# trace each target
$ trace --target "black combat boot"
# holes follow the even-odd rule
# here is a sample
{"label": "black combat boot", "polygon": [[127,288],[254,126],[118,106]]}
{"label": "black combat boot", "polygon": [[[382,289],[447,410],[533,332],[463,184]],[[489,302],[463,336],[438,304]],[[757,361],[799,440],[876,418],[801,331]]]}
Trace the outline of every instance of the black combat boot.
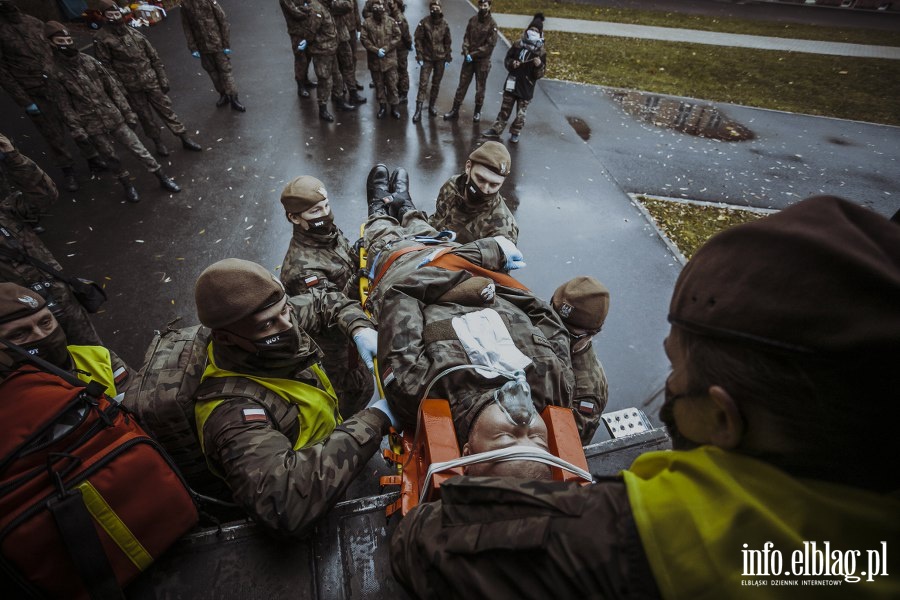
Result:
{"label": "black combat boot", "polygon": [[357,106],[353,104],[347,102],[341,97],[339,98],[334,98],[334,103],[338,110],[346,112],[351,112],[356,110]]}
{"label": "black combat boot", "polygon": [[497,138],[501,135],[492,127],[482,132],[482,136],[484,137],[491,138]]}
{"label": "black combat boot", "polygon": [[310,94],[305,83],[301,81],[297,81],[297,94],[302,98],[306,98],[310,97]]}
{"label": "black combat boot", "polygon": [[64,177],[65,187],[68,191],[73,192],[77,191],[79,189],[79,185],[75,176],[74,171],[72,167],[63,167],[63,173]]}
{"label": "black combat boot", "polygon": [[219,99],[216,102],[216,107],[220,108],[224,106],[229,103],[230,99],[226,94],[221,94]]}
{"label": "black combat boot", "polygon": [[376,164],[371,170],[367,177],[366,184],[368,211],[368,216],[389,216],[388,207],[382,199],[389,196],[389,186],[390,172],[384,164]]}
{"label": "black combat boot", "polygon": [[329,122],[333,122],[334,118],[332,114],[328,111],[326,104],[319,104],[319,118],[324,121]]}
{"label": "black combat boot", "polygon": [[140,201],[140,198],[137,191],[127,176],[119,178],[119,180],[123,187],[126,201],[133,203],[136,203]]}
{"label": "black combat boot", "polygon": [[412,120],[413,123],[418,123],[421,119],[422,106],[422,102],[416,102],[416,108]]}
{"label": "black combat boot", "polygon": [[170,156],[170,151],[164,144],[161,139],[154,140],[156,152],[159,156],[166,157]]}
{"label": "black combat boot", "polygon": [[88,165],[91,173],[93,174],[107,171],[109,168],[109,164],[98,156],[88,159]]}
{"label": "black combat boot", "polygon": [[356,89],[352,89],[349,93],[349,103],[356,105],[361,105],[367,103],[367,98],[361,97]]}
{"label": "black combat boot", "polygon": [[401,118],[401,114],[399,110],[399,105],[392,105],[391,108],[391,116],[395,119],[399,119]]}
{"label": "black combat boot", "polygon": [[402,221],[403,216],[408,212],[416,210],[409,193],[409,181],[408,172],[402,167],[395,170],[391,175],[389,183],[389,188],[391,192],[391,201],[389,205],[389,213],[399,221]]}
{"label": "black combat boot", "polygon": [[514,133],[510,135],[509,141],[512,143],[518,143],[519,141],[519,135],[518,133]]}
{"label": "black combat boot", "polygon": [[456,120],[459,115],[459,106],[454,104],[451,110],[443,115],[443,120]]}
{"label": "black combat boot", "polygon": [[357,91],[363,91],[365,88],[361,84],[357,83],[355,87]]}
{"label": "black combat boot", "polygon": [[482,107],[480,104],[476,104],[475,107],[473,115],[473,122],[477,123],[480,122],[481,118],[481,113]]}
{"label": "black combat boot", "polygon": [[377,119],[382,119],[386,116],[387,112],[387,108],[385,104],[380,104],[380,107],[376,116]]}
{"label": "black combat boot", "polygon": [[202,152],[202,147],[195,141],[190,138],[186,132],[179,135],[183,148],[191,151],[198,152]]}
{"label": "black combat boot", "polygon": [[429,102],[428,112],[430,117],[436,117],[438,113],[434,105],[434,101]]}
{"label": "black combat boot", "polygon": [[231,104],[231,108],[236,111],[241,112],[246,112],[246,109],[243,104],[239,102],[237,93],[229,98]]}
{"label": "black combat boot", "polygon": [[154,173],[158,179],[160,183],[161,188],[174,193],[179,193],[181,190],[180,186],[170,177],[169,177],[160,169]]}

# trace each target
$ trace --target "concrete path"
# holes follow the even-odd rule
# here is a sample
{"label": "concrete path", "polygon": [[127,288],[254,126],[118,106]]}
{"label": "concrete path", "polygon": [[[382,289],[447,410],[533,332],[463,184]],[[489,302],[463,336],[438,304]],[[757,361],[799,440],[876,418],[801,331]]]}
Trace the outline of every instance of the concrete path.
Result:
{"label": "concrete path", "polygon": [[[545,30],[575,33],[680,42],[770,50],[867,58],[878,58],[900,60],[900,47],[878,46],[749,35],[713,32],[696,30],[583,20],[548,17],[544,24]],[[516,29],[525,29],[533,17],[526,15],[494,14],[494,18],[500,27]]]}

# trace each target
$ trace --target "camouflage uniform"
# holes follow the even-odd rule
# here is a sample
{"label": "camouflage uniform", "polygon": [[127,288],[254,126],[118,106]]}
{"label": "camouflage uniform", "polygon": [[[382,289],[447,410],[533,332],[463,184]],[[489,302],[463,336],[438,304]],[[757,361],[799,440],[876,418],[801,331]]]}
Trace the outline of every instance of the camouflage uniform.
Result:
{"label": "camouflage uniform", "polygon": [[[222,473],[236,501],[261,524],[277,534],[299,537],[307,533],[319,517],[331,507],[376,451],[390,424],[384,413],[375,409],[365,409],[333,430],[326,439],[296,451],[292,447],[298,433],[297,405],[281,401],[282,410],[278,415],[266,411],[266,421],[246,422],[243,409],[260,409],[260,403],[239,395],[229,396],[225,393],[225,402],[214,409],[203,427],[204,451],[211,465]],[[294,374],[294,379],[322,387],[309,367],[321,358],[314,344],[304,331],[317,332],[327,327],[339,327],[345,334],[359,326],[371,324],[356,303],[339,294],[314,289],[290,299],[308,354]],[[267,373],[227,360],[213,341],[212,349],[218,365],[224,369],[266,377]]]}
{"label": "camouflage uniform", "polygon": [[[546,69],[546,49],[542,44],[538,49],[526,44],[520,39],[513,43],[506,55],[504,65],[509,73],[508,77],[515,77],[514,91],[506,91],[505,85],[500,110],[496,120],[491,128],[497,135],[502,134],[506,127],[514,105],[516,108],[516,117],[510,128],[510,134],[516,135],[520,133],[525,123],[527,108],[532,98],[537,80],[544,76]],[[532,61],[536,57],[540,59],[540,66],[535,67]],[[513,60],[518,60],[522,63],[514,69]]]}
{"label": "camouflage uniform", "polygon": [[[418,406],[426,387],[439,372],[454,365],[469,364],[467,353],[449,325],[450,319],[486,307],[436,301],[446,292],[473,276],[469,271],[451,271],[440,267],[420,265],[436,248],[433,244],[400,257],[392,263],[369,296],[370,309],[379,326],[379,370],[383,388],[394,414],[405,428],[414,428]],[[550,305],[528,292],[497,283],[495,300],[489,306],[501,316],[519,350],[533,361],[525,370],[535,405],[540,412],[548,403],[571,408],[574,378],[569,360],[569,338],[565,327]],[[402,228],[392,217],[374,217],[367,222],[364,238],[376,275],[393,251],[418,244],[411,235],[435,236],[437,232],[427,224],[421,211],[404,214]],[[473,410],[488,392],[498,387],[497,380],[486,380],[472,370],[462,370],[443,377],[433,386],[431,396],[450,400],[457,436],[466,441],[475,414]],[[500,271],[507,260],[495,239],[485,239],[462,245],[447,243],[439,245],[452,248],[452,253],[486,269]]]}
{"label": "camouflage uniform", "polygon": [[[413,41],[408,22],[404,14],[405,6],[402,0],[386,0],[386,15],[396,21],[400,30],[401,42],[396,51],[397,59],[397,86],[398,96],[402,101],[406,102],[410,85],[408,69],[408,56],[413,47]],[[366,0],[362,13],[363,20],[371,15],[372,0]]]}
{"label": "camouflage uniform", "polygon": [[453,101],[453,109],[458,110],[464,99],[474,74],[476,82],[475,105],[475,112],[479,112],[484,103],[486,84],[491,67],[491,57],[498,38],[498,31],[497,24],[489,13],[482,21],[478,15],[471,17],[467,25],[462,46],[462,56],[470,55],[472,59],[471,63],[463,60],[459,82]]}
{"label": "camouflage uniform", "polygon": [[[10,22],[0,15],[0,84],[20,107],[24,108],[34,103],[41,113],[28,115],[49,146],[56,165],[69,172],[75,163],[66,145],[66,125],[59,108],[59,90],[50,78],[49,69],[53,59],[51,46],[44,36],[44,24],[27,14],[20,14],[21,22]],[[88,139],[75,139],[76,143],[86,159],[97,158],[97,152]]]}
{"label": "camouflage uniform", "polygon": [[[370,70],[375,87],[378,104],[388,104],[393,106],[399,103],[397,88],[398,74],[397,51],[401,44],[401,36],[398,24],[389,15],[385,14],[379,23],[373,15],[366,18],[361,29],[361,42],[367,51],[368,66]],[[379,49],[385,49],[385,56],[380,58],[376,55]]]}
{"label": "camouflage uniform", "polygon": [[435,21],[430,14],[421,20],[416,28],[414,37],[417,62],[421,63],[418,90],[416,101],[420,103],[424,102],[431,78],[431,85],[429,99],[429,106],[433,106],[436,102],[441,81],[444,73],[445,63],[449,63],[452,59],[452,41],[449,25],[445,18]]}
{"label": "camouflage uniform", "polygon": [[162,118],[165,124],[174,135],[180,136],[186,133],[186,128],[179,120],[173,109],[171,100],[167,95],[169,83],[164,67],[156,51],[147,38],[133,28],[126,25],[115,27],[107,27],[100,30],[93,39],[96,58],[123,84],[129,102],[139,119],[146,135],[158,145],[161,141],[160,126],[154,115],[154,111]]}
{"label": "camouflage uniform", "polygon": [[443,185],[438,194],[435,213],[430,217],[431,226],[439,230],[448,230],[456,232],[458,243],[465,243],[497,235],[502,235],[517,244],[518,228],[514,217],[499,192],[494,201],[475,210],[470,209],[463,196],[467,176],[463,173],[452,177]]}
{"label": "camouflage uniform", "polygon": [[583,445],[589,444],[600,423],[601,416],[608,402],[608,382],[603,368],[591,343],[585,349],[571,355],[572,367],[575,375],[574,412]]}
{"label": "camouflage uniform", "polygon": [[190,52],[199,51],[202,68],[208,72],[216,90],[220,95],[233,96],[238,95],[229,57],[223,53],[223,49],[230,49],[230,26],[223,10],[216,0],[182,0],[181,5],[182,25]]}
{"label": "camouflage uniform", "polygon": [[51,205],[58,197],[57,187],[50,177],[29,158],[19,152],[8,138],[0,134],[0,172],[3,176],[3,185],[0,189],[0,197],[4,198],[0,206],[0,210],[5,210],[18,220],[27,223],[34,224],[38,222],[41,216],[49,211]]}
{"label": "camouflage uniform", "polygon": [[[85,310],[73,295],[68,285],[28,262],[24,255],[35,258],[60,271],[61,267],[49,250],[31,228],[21,222],[16,214],[7,210],[6,200],[0,214],[0,281],[8,281],[34,290],[44,296],[50,309],[56,317],[63,329],[70,344],[87,345],[103,345]],[[33,197],[44,196],[38,206],[47,206],[57,198],[56,187],[43,171],[29,159],[16,152],[7,154],[4,164],[14,182],[20,185],[23,193]]]}
{"label": "camouflage uniform", "polygon": [[292,52],[294,56],[294,75],[297,82],[305,85],[309,83],[308,73],[310,57],[306,50],[298,50],[297,48],[301,41],[305,40],[309,41],[313,37],[310,29],[311,23],[308,16],[311,10],[304,0],[278,0],[285,18],[291,43]]}
{"label": "camouflage uniform", "polygon": [[326,0],[325,5],[329,9],[334,21],[337,37],[336,55],[335,59],[342,82],[341,86],[335,86],[334,94],[342,97],[345,91],[355,91],[356,82],[355,75],[355,62],[350,45],[350,33],[345,17],[351,13],[353,6],[348,0]]}
{"label": "camouflage uniform", "polygon": [[[306,293],[311,289],[320,289],[330,291],[344,291],[358,269],[359,259],[340,230],[327,234],[314,234],[295,225],[294,233],[280,272],[280,278],[290,296]],[[309,333],[323,353],[322,363],[339,399],[342,417],[348,418],[367,404],[374,394],[374,381],[372,375],[360,358],[355,346],[345,334],[332,327],[318,333]],[[358,297],[358,292],[345,290],[350,298]]]}
{"label": "camouflage uniform", "polygon": [[[339,44],[339,34],[335,19],[328,8],[316,0],[311,0],[310,4],[312,9],[310,14],[312,38],[309,42],[309,46],[307,50],[311,55],[317,79],[317,99],[320,106],[325,105],[330,97],[337,99],[343,98],[344,84],[338,62],[337,52]],[[328,4],[339,11],[349,9],[349,0],[332,0]]]}
{"label": "camouflage uniform", "polygon": [[441,485],[441,501],[419,505],[402,519],[391,540],[391,561],[394,575],[413,597],[444,598],[607,598],[650,599],[661,598],[637,530],[624,483],[611,480],[585,487],[576,484],[508,478],[457,477]]}
{"label": "camouflage uniform", "polygon": [[61,97],[61,109],[72,134],[77,139],[90,139],[108,163],[112,172],[120,179],[128,177],[128,172],[123,167],[113,146],[113,139],[117,140],[136,156],[151,173],[158,173],[162,167],[143,145],[138,137],[126,123],[137,125],[138,118],[133,112],[117,80],[95,59],[82,52],[73,57],[55,56],[53,70],[54,76],[65,93]]}

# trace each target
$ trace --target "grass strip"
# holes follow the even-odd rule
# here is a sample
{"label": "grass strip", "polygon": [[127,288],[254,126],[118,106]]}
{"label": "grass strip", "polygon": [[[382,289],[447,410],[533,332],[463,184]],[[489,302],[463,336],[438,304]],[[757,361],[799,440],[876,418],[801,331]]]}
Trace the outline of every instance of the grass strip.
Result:
{"label": "grass strip", "polygon": [[531,15],[542,11],[549,20],[554,17],[601,21],[741,34],[871,45],[900,46],[900,31],[852,28],[840,28],[802,24],[727,18],[659,11],[599,7],[588,4],[557,2],[542,2],[538,0],[495,0],[492,5],[492,11],[497,14],[512,14]]}
{"label": "grass strip", "polygon": [[[545,31],[548,53],[548,78],[646,91],[807,114],[828,116],[900,126],[900,61],[832,56],[714,46],[707,45],[577,34]],[[502,29],[507,38],[515,39],[521,32]]]}

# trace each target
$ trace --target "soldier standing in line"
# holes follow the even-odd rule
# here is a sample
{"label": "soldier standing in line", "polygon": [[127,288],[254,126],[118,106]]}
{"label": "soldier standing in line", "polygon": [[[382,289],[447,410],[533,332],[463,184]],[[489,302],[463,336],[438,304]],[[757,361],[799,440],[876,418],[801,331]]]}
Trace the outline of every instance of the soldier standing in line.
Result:
{"label": "soldier standing in line", "polygon": [[[319,118],[327,122],[333,122],[334,118],[327,108],[327,103],[330,97],[338,109],[347,112],[357,110],[355,105],[347,103],[344,97],[344,85],[339,68],[336,54],[338,46],[338,35],[335,21],[330,11],[316,0],[310,0],[310,8],[309,15],[311,39],[301,40],[299,47],[303,45],[311,55],[317,79],[317,97],[319,108]],[[331,0],[329,5],[349,7],[349,0]]]}
{"label": "soldier standing in line", "polygon": [[399,101],[397,90],[398,69],[397,64],[397,49],[401,43],[400,29],[395,20],[386,15],[384,0],[373,0],[371,7],[371,15],[365,19],[361,32],[361,42],[367,51],[368,64],[375,87],[379,108],[377,115],[378,119],[384,118],[387,112],[387,105],[391,105],[391,114],[396,120],[401,118],[398,106]]}
{"label": "soldier standing in line", "polygon": [[579,276],[559,286],[552,295],[551,305],[569,331],[572,367],[575,375],[574,414],[581,436],[582,445],[589,444],[600,422],[602,413],[608,403],[608,382],[603,368],[592,346],[592,340],[601,330],[609,309],[609,291],[601,282],[590,276]]}
{"label": "soldier standing in line", "polygon": [[230,103],[233,110],[245,113],[246,109],[238,99],[237,87],[233,77],[230,56],[232,52],[230,45],[230,26],[223,10],[216,0],[182,0],[181,7],[182,25],[189,49],[194,57],[200,59],[202,67],[207,71],[220,98],[215,102],[218,108]]}
{"label": "soldier standing in line", "polygon": [[520,39],[515,41],[507,52],[504,63],[509,75],[505,81],[501,107],[496,120],[490,128],[482,133],[486,137],[499,137],[505,129],[514,106],[516,107],[516,117],[510,128],[510,142],[518,143],[520,134],[525,122],[527,107],[533,97],[536,81],[544,76],[546,69],[546,52],[543,42],[543,26],[544,18],[542,13],[537,13]]}
{"label": "soldier standing in line", "polygon": [[[37,19],[20,11],[11,0],[0,0],[0,84],[19,106],[23,108],[48,145],[55,163],[63,172],[66,190],[78,191],[78,183],[74,173],[74,163],[72,155],[66,146],[66,125],[59,108],[58,90],[48,74],[48,66],[52,59],[52,50],[47,44],[43,34],[44,24]],[[91,173],[105,170],[107,166],[88,139],[75,140],[82,154],[87,159]]]}
{"label": "soldier standing in line", "polygon": [[416,101],[416,110],[412,120],[418,123],[421,119],[422,106],[429,88],[429,77],[431,81],[428,110],[430,117],[438,115],[434,107],[445,68],[452,59],[452,41],[449,26],[443,16],[440,0],[431,0],[429,6],[430,14],[422,19],[417,26],[415,33],[415,40],[416,60],[420,68],[418,91]]}
{"label": "soldier standing in line", "polygon": [[[408,68],[408,56],[413,47],[413,40],[405,13],[406,6],[402,0],[384,0],[387,15],[396,22],[400,30],[401,42],[396,51],[397,59],[397,72],[398,76],[397,87],[399,101],[406,105],[408,101],[408,94],[410,87]],[[373,0],[366,0],[362,13],[363,19],[368,18],[372,13],[371,9]],[[369,87],[375,87],[373,82]]]}
{"label": "soldier standing in line", "polygon": [[310,7],[306,0],[279,0],[279,4],[284,15],[291,44],[292,51],[294,58],[294,76],[297,86],[297,94],[304,99],[310,97],[309,89],[317,85],[309,80],[308,74],[310,63],[310,55],[306,52],[307,44],[300,43],[312,37],[310,29],[311,23],[309,19]]}
{"label": "soldier standing in line", "polygon": [[343,85],[340,93],[342,102],[345,92],[348,103],[354,105],[360,105],[366,103],[368,99],[361,97],[358,93],[355,72],[356,63],[350,43],[351,35],[347,18],[354,10],[354,4],[347,0],[325,0],[326,5],[330,11],[335,23],[337,35],[336,61]]}
{"label": "soldier standing in line", "polygon": [[153,113],[159,114],[172,133],[181,139],[182,147],[192,151],[202,151],[202,147],[189,137],[185,127],[174,112],[171,100],[167,95],[170,84],[164,68],[155,49],[146,37],[125,23],[119,6],[111,0],[102,0],[101,4],[108,26],[97,33],[93,39],[96,58],[123,84],[129,103],[139,119],[146,135],[153,140],[158,154],[165,157],[170,153],[161,140],[161,128]]}
{"label": "soldier standing in line", "polygon": [[351,0],[352,10],[343,17],[350,35],[349,43],[351,52],[351,57],[353,65],[353,87],[358,92],[365,89],[358,81],[355,76],[357,63],[356,53],[360,34],[361,22],[360,8],[358,0]]}
{"label": "soldier standing in line", "polygon": [[444,120],[454,120],[458,118],[460,109],[474,74],[476,83],[475,104],[473,115],[473,122],[479,122],[484,101],[486,84],[491,67],[491,56],[498,39],[498,32],[497,25],[490,13],[491,4],[490,0],[481,0],[478,5],[478,13],[468,21],[462,46],[462,53],[464,61],[461,67],[460,80],[454,97],[452,109],[443,115]]}
{"label": "soldier standing in line", "polygon": [[[324,184],[315,177],[303,176],[293,179],[283,190],[281,200],[287,219],[293,224],[293,235],[280,272],[280,279],[291,297],[317,289],[328,291],[343,291],[349,298],[358,298],[358,289],[348,289],[348,285],[359,268],[359,257],[335,223]],[[374,395],[374,381],[372,375],[360,359],[350,339],[334,328],[329,328],[320,333],[311,335],[323,353],[322,363],[339,399],[341,416],[348,418],[364,407]]]}
{"label": "soldier standing in line", "polygon": [[465,243],[488,237],[500,235],[517,244],[518,228],[515,219],[499,191],[511,169],[511,158],[505,146],[497,141],[487,141],[472,152],[465,164],[465,172],[451,177],[440,189],[436,203],[436,210],[429,220],[430,224],[439,231],[446,230],[454,231],[458,242]]}
{"label": "soldier standing in line", "polygon": [[123,145],[130,151],[157,177],[162,188],[171,192],[181,192],[180,187],[162,171],[161,166],[146,149],[131,128],[137,127],[138,121],[122,91],[118,82],[96,59],[79,52],[67,30],[60,23],[50,21],[45,26],[45,34],[54,47],[53,75],[62,88],[61,109],[74,138],[91,141],[98,149],[124,188],[126,201],[139,202],[139,195],[130,180],[128,171],[123,168],[113,146],[113,138]]}

